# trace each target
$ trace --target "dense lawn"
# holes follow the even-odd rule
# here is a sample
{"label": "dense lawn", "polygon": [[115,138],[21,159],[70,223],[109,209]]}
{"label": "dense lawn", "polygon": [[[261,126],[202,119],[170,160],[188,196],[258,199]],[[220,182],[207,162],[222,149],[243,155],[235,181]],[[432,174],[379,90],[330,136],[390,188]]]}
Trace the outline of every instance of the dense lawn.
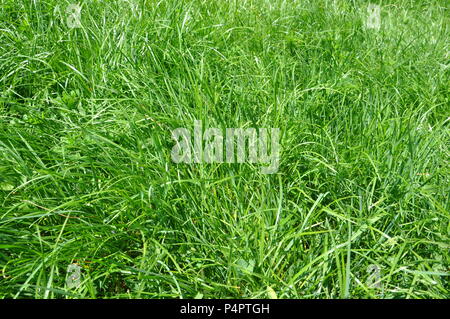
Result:
{"label": "dense lawn", "polygon": [[[424,0],[374,1],[381,6],[381,29],[367,26],[368,1],[348,0],[146,0],[82,1],[81,27],[71,29],[66,10],[71,1],[0,0],[0,298],[267,298],[449,298],[450,248],[449,156],[450,152],[449,1]],[[171,158],[173,128],[192,128],[195,120],[201,120],[204,127],[233,128],[280,128],[282,149],[278,173],[262,174],[258,164],[175,164]],[[71,285],[66,280],[68,266],[75,263],[81,267],[81,284]]]}

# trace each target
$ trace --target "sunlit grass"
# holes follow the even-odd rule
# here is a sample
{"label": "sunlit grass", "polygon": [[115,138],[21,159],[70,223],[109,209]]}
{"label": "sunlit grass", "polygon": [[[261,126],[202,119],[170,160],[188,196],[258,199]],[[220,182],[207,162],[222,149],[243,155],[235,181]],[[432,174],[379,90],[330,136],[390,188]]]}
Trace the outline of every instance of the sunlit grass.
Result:
{"label": "sunlit grass", "polygon": [[[70,1],[40,1],[0,0],[0,297],[9,298],[275,298],[449,298],[449,187],[449,1],[373,1],[381,6],[381,29],[365,28],[368,1],[197,0],[139,1],[82,1],[81,28],[68,28],[65,9]],[[201,120],[206,127],[273,127],[281,129],[281,164],[277,174],[263,175],[255,164],[176,164],[171,161],[171,130],[180,127],[192,128],[194,120]],[[81,267],[81,285],[68,288],[65,270],[74,262]],[[379,268],[380,285],[373,285],[370,269]]]}

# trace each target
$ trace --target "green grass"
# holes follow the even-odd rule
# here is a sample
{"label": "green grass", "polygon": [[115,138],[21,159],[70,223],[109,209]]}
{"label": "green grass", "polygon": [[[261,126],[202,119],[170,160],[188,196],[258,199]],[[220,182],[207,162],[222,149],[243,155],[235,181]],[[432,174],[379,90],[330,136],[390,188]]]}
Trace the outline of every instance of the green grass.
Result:
{"label": "green grass", "polygon": [[[425,0],[372,1],[381,6],[381,30],[365,28],[367,1],[263,0],[139,0],[134,11],[125,1],[82,1],[81,28],[67,27],[65,9],[69,1],[0,0],[0,298],[267,298],[276,295],[280,298],[449,298],[450,269],[449,74],[449,2]],[[173,164],[170,155],[173,144],[170,131],[178,127],[192,128],[194,120],[202,120],[205,127],[272,127],[281,128],[281,162],[278,174],[264,175],[254,164]],[[82,266],[82,284],[70,289],[66,283],[66,269],[71,262]],[[380,289],[370,284],[372,265],[380,268]]]}

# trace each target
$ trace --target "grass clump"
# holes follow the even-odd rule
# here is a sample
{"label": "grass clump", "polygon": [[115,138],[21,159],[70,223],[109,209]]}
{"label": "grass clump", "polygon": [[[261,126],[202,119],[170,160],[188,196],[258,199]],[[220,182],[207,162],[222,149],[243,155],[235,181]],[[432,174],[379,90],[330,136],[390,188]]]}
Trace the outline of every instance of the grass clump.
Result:
{"label": "grass clump", "polygon": [[[267,298],[449,298],[449,212],[449,5],[447,1],[373,1],[381,7],[380,29],[366,28],[368,1],[197,0],[81,1],[81,27],[69,28],[66,9],[72,2],[51,0],[40,1],[0,0],[0,298],[15,298]],[[210,127],[275,127],[281,129],[281,164],[277,174],[265,175],[254,164],[174,164],[169,154],[172,148],[171,129],[192,126],[195,119]],[[67,285],[67,268],[76,262],[81,268],[80,285]]]}

